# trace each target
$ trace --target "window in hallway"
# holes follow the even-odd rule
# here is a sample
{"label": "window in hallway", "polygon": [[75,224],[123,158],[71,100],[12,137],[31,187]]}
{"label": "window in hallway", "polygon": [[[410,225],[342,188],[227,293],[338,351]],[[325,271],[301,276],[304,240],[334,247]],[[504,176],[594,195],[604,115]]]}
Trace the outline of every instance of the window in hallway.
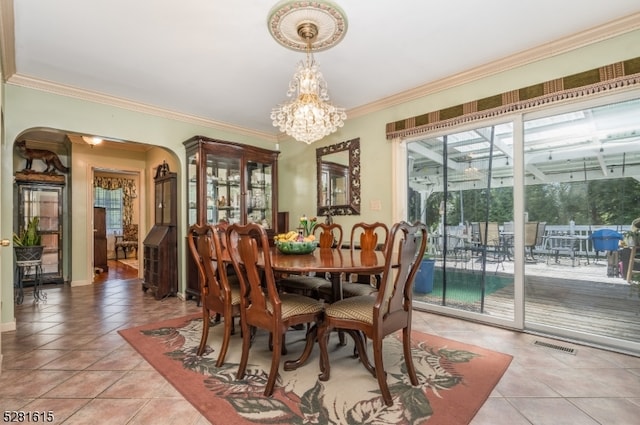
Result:
{"label": "window in hallway", "polygon": [[106,208],[106,229],[108,235],[118,234],[122,234],[123,216],[123,189],[114,189],[110,190],[99,187],[95,187],[94,198],[94,206]]}

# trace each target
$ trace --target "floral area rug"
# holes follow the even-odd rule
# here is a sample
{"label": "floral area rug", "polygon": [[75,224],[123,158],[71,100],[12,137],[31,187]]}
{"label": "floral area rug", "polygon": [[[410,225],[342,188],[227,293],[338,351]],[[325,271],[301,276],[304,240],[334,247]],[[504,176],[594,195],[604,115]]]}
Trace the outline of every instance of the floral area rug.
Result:
{"label": "floral area rug", "polygon": [[[513,359],[509,355],[419,332],[412,333],[413,355],[419,382],[416,388],[410,384],[402,355],[401,334],[388,336],[384,342],[384,361],[389,387],[394,400],[393,407],[387,407],[382,400],[376,380],[353,355],[353,341],[347,336],[347,346],[338,346],[337,334],[331,335],[330,346],[331,378],[325,382],[319,381],[318,346],[314,347],[314,353],[307,363],[295,371],[284,371],[282,362],[273,396],[266,398],[263,394],[270,365],[271,353],[268,348],[268,334],[258,331],[252,344],[246,376],[241,380],[235,379],[241,352],[240,328],[237,324],[223,367],[215,368],[222,331],[220,323],[211,327],[207,349],[202,357],[195,355],[200,339],[203,319],[198,316],[187,316],[120,331],[122,336],[213,424],[227,425],[232,424],[438,424],[457,425],[468,424],[485,401]],[[305,330],[291,331],[286,336],[288,354],[283,356],[283,361],[297,358],[303,350]]]}

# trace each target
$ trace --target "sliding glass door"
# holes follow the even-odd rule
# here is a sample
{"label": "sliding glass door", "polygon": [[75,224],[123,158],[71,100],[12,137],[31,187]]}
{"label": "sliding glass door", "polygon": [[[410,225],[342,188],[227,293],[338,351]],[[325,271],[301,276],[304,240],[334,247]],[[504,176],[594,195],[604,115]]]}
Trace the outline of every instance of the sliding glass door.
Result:
{"label": "sliding glass door", "polygon": [[532,249],[535,255],[525,263],[525,315],[527,328],[547,331],[577,339],[624,347],[640,343],[640,300],[636,283],[627,281],[631,249],[624,241],[624,236],[640,213],[640,98],[625,101],[540,114],[524,121],[525,181],[525,206],[529,220],[542,225]]}
{"label": "sliding glass door", "polygon": [[[407,190],[407,220],[423,220],[429,227],[429,254],[434,270],[416,277],[415,308],[423,308],[595,344],[640,354],[640,248],[634,248],[625,240],[634,222],[640,227],[640,101],[637,92],[620,95],[614,100],[601,99],[513,116],[496,124],[467,126],[406,142]],[[432,278],[432,286],[418,284],[425,276]]]}
{"label": "sliding glass door", "polygon": [[[418,275],[414,297],[415,302],[444,306],[468,312],[490,315],[511,320],[513,316],[513,268],[511,264],[513,253],[513,148],[512,125],[508,123],[475,128],[432,138],[426,138],[408,143],[408,208],[410,221],[420,220],[430,226],[428,252],[434,266],[433,282],[428,291],[422,289],[423,274]],[[423,262],[426,268],[429,262]]]}

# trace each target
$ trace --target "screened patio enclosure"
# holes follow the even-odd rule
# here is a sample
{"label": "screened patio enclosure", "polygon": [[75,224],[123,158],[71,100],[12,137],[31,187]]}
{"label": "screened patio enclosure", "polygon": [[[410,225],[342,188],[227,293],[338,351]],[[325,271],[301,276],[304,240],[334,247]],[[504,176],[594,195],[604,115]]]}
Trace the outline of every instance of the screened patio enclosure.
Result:
{"label": "screened patio enclosure", "polygon": [[[414,296],[415,305],[437,306],[506,321],[523,327],[640,353],[640,327],[636,316],[640,313],[640,299],[624,273],[617,239],[606,245],[606,250],[597,252],[593,239],[594,233],[606,228],[621,236],[640,215],[640,99],[628,94],[621,101],[592,101],[574,107],[566,106],[513,117],[488,125],[478,124],[407,142],[407,219],[424,221],[430,228],[429,254],[437,260],[433,292]],[[522,290],[522,301],[515,295]]]}

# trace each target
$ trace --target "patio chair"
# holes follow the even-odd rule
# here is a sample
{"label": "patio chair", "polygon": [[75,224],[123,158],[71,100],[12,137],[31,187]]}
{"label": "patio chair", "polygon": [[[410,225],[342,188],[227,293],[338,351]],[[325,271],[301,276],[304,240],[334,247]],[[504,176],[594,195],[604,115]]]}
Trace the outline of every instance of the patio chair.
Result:
{"label": "patio chair", "polygon": [[121,249],[123,253],[125,259],[127,259],[127,251],[131,250],[135,250],[137,257],[138,243],[138,224],[124,224],[123,227],[123,235],[115,235],[115,253],[116,261],[118,258],[118,249]]}
{"label": "patio chair", "polygon": [[513,249],[514,230],[515,230],[513,221],[503,222],[503,228],[501,234],[501,242],[504,248],[507,260],[511,261],[511,256]]}
{"label": "patio chair", "polygon": [[234,318],[240,317],[240,286],[230,284],[226,272],[226,265],[223,259],[223,246],[220,235],[224,235],[223,231],[212,225],[194,225],[190,226],[187,239],[190,251],[198,270],[203,316],[203,324],[201,340],[196,354],[200,356],[204,353],[209,332],[211,316],[214,311],[216,315],[215,321],[219,321],[222,314],[224,328],[222,344],[215,367],[222,367],[227,352],[231,335],[234,334]]}
{"label": "patio chair", "polygon": [[[529,261],[535,262],[536,260],[534,256],[534,249],[538,242],[538,222],[525,222],[525,242],[525,258],[526,256],[526,249],[529,249]],[[527,258],[524,259],[527,260]]]}
{"label": "patio chair", "polygon": [[[320,295],[319,291],[322,286],[324,292],[331,294],[331,284],[329,280],[326,276],[294,275],[290,275],[277,281],[278,285],[281,290],[291,293],[297,293],[319,299]],[[341,225],[334,223],[330,224],[318,223],[315,227],[313,232],[316,236],[318,241],[318,248],[322,249],[327,248],[341,247],[343,238],[343,231]]]}
{"label": "patio chair", "polygon": [[[414,279],[421,262],[427,244],[427,227],[421,223],[411,225],[405,222],[394,224],[389,235],[389,243],[385,244],[385,266],[377,296],[362,295],[343,299],[327,306],[324,318],[318,329],[318,339],[320,350],[320,381],[327,381],[330,377],[330,367],[328,349],[328,337],[333,329],[339,329],[349,333],[354,340],[360,360],[368,371],[377,379],[384,402],[388,406],[393,406],[393,399],[387,384],[383,361],[383,341],[386,336],[394,334],[402,328],[403,353],[407,372],[412,385],[419,385],[412,359],[411,348],[411,331],[412,297]],[[372,366],[367,353],[366,342],[369,338],[372,342],[374,361]]]}
{"label": "patio chair", "polygon": [[544,222],[538,222],[537,230],[536,235],[537,233],[535,249],[541,249],[543,248],[545,244],[546,222],[542,221]]}
{"label": "patio chair", "polygon": [[[274,272],[271,266],[271,254],[266,230],[256,222],[245,225],[233,224],[228,227],[226,234],[229,251],[232,263],[240,281],[241,293],[240,307],[242,338],[242,352],[236,379],[243,379],[246,371],[251,343],[252,330],[259,328],[269,332],[272,349],[271,366],[264,392],[267,397],[272,395],[278,374],[280,359],[285,346],[285,334],[290,327],[311,323],[318,324],[322,317],[324,307],[321,301],[298,294],[280,294],[277,289]],[[304,363],[311,353],[315,338],[309,336],[309,332],[315,332],[315,327],[308,327],[305,347],[299,362]]]}
{"label": "patio chair", "polygon": [[479,236],[480,240],[479,251],[482,256],[486,260],[491,260],[496,262],[496,273],[501,264],[504,271],[505,249],[501,242],[499,227],[497,222],[479,222]]}

